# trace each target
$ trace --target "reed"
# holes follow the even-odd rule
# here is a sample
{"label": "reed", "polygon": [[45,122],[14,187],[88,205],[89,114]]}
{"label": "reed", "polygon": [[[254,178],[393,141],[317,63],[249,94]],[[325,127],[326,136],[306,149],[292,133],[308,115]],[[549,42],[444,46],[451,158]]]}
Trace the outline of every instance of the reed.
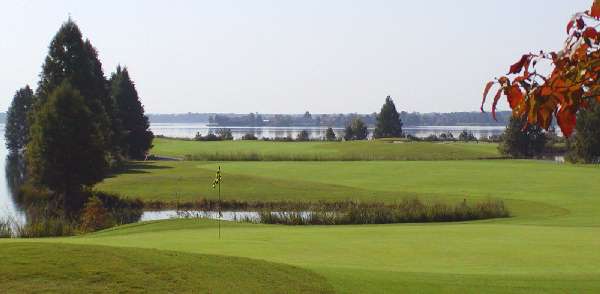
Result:
{"label": "reed", "polygon": [[466,221],[509,217],[510,213],[501,200],[487,200],[470,204],[465,200],[458,204],[454,205],[438,202],[425,202],[415,198],[411,199],[405,199],[396,204],[374,203],[363,203],[349,202],[347,206],[338,206],[338,209],[330,210],[299,211],[283,212],[263,209],[259,214],[257,222],[268,224],[301,225],[335,225],[358,224],[416,223]]}

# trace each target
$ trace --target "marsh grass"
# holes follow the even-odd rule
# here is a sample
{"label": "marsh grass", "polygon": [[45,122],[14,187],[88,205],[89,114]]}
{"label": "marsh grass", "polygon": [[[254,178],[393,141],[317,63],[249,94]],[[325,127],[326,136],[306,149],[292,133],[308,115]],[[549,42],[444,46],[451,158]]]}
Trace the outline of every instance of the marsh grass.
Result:
{"label": "marsh grass", "polygon": [[8,238],[12,237],[13,233],[12,232],[12,226],[11,228],[12,223],[7,219],[0,219],[0,238]]}
{"label": "marsh grass", "polygon": [[196,202],[187,203],[157,202],[146,203],[146,208],[153,210],[174,209],[188,217],[197,217],[202,214],[188,214],[194,211],[255,211],[259,216],[255,219],[250,218],[237,220],[242,221],[269,224],[302,225],[328,225],[363,224],[414,223],[466,221],[509,217],[510,213],[502,200],[491,199],[469,203],[466,199],[456,204],[449,204],[445,202],[425,201],[415,198],[406,198],[394,203],[372,202],[361,202],[349,200],[341,201],[319,201],[315,202],[287,201],[276,201],[272,202],[254,201],[225,200],[220,202],[212,199],[202,199]]}
{"label": "marsh grass", "polygon": [[501,200],[488,200],[470,204],[465,200],[458,204],[454,205],[438,202],[425,202],[415,198],[411,199],[405,199],[396,204],[374,203],[364,203],[350,202],[336,210],[293,211],[287,212],[264,210],[259,212],[258,222],[268,224],[301,225],[333,225],[356,224],[375,224],[408,223],[447,222],[477,220],[509,217],[510,213]]}

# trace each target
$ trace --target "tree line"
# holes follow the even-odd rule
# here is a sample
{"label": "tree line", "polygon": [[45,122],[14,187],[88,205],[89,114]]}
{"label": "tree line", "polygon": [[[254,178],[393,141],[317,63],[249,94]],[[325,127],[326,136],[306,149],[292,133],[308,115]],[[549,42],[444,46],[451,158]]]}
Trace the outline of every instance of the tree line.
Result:
{"label": "tree line", "polygon": [[153,135],[149,128],[149,121],[145,114],[135,86],[126,67],[118,66],[108,79],[105,75],[97,51],[89,39],[84,39],[80,30],[74,21],[68,19],[60,28],[50,43],[47,55],[43,63],[39,82],[35,91],[28,86],[17,90],[7,113],[6,129],[5,134],[7,147],[11,153],[23,155],[27,168],[28,181],[37,187],[51,190],[62,198],[65,211],[80,209],[85,200],[81,193],[86,187],[90,187],[104,178],[111,168],[117,167],[128,159],[143,159],[152,145]]}
{"label": "tree line", "polygon": [[[261,114],[257,113],[241,114],[199,114],[193,115],[189,114],[173,115],[150,115],[151,122],[207,122],[213,125],[227,127],[227,126],[274,127],[304,126],[309,127],[344,127],[351,124],[354,119],[360,119],[369,127],[375,127],[378,113],[364,114],[353,113],[347,114],[313,114],[306,112],[303,114]],[[475,125],[497,126],[506,125],[510,119],[511,111],[497,112],[497,120],[494,120],[489,114],[478,112],[429,113],[408,112],[402,110],[399,114],[405,126],[442,126]],[[204,120],[208,116],[208,121]]]}

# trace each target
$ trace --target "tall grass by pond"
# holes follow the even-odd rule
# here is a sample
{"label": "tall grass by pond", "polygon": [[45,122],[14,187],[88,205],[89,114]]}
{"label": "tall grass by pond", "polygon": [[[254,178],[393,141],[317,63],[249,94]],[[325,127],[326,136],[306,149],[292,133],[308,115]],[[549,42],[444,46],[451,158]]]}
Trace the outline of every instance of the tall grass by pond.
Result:
{"label": "tall grass by pond", "polygon": [[271,224],[298,225],[328,225],[361,224],[414,223],[466,221],[509,217],[510,213],[502,200],[491,199],[474,202],[464,200],[456,204],[449,204],[445,202],[423,201],[416,198],[407,198],[395,203],[372,202],[340,201],[297,202],[295,201],[253,202],[234,200],[220,201],[209,199],[203,199],[194,203],[175,204],[175,207],[166,203],[155,202],[146,208],[157,209],[175,208],[180,217],[203,217],[202,213],[197,212],[235,211],[256,212],[257,217],[243,217],[237,221]]}
{"label": "tall grass by pond", "polygon": [[418,199],[406,199],[396,204],[374,203],[350,203],[347,207],[337,210],[318,210],[306,212],[299,211],[283,212],[268,210],[261,210],[257,222],[268,224],[301,225],[329,225],[411,223],[440,222],[466,221],[509,217],[510,213],[501,200],[488,200],[471,204],[465,200],[459,204],[453,205],[436,202],[424,202]]}

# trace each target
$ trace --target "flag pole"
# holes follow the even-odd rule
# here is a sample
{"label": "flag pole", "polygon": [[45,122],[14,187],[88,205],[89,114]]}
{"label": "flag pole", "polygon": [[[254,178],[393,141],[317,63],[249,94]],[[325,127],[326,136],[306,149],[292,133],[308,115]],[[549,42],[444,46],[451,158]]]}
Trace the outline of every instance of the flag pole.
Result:
{"label": "flag pole", "polygon": [[[222,217],[221,210],[221,183],[220,179],[219,179],[218,198],[218,235],[219,241],[221,238],[221,215]],[[220,178],[220,165],[219,167],[219,178]]]}

